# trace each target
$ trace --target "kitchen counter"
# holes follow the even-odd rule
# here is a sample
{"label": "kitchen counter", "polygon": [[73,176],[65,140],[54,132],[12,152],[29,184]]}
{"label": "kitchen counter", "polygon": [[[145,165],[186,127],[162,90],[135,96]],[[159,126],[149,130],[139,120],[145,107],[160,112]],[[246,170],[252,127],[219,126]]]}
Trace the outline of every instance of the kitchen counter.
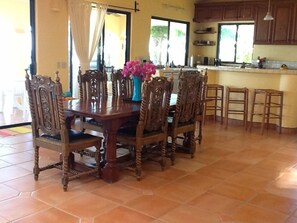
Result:
{"label": "kitchen counter", "polygon": [[221,71],[239,72],[254,73],[259,73],[276,74],[297,74],[297,70],[289,69],[273,69],[265,68],[261,69],[257,68],[242,68],[234,66],[205,66],[201,65],[197,66],[197,70],[198,68],[199,70],[207,68],[208,70]]}
{"label": "kitchen counter", "polygon": [[[224,85],[225,87],[229,86],[234,87],[247,87],[249,90],[249,115],[250,117],[251,103],[254,89],[258,88],[269,89],[274,89],[284,91],[283,122],[282,127],[285,132],[290,132],[297,133],[297,100],[296,102],[297,94],[297,70],[273,69],[242,68],[237,67],[221,66],[198,66],[198,70],[208,68],[208,83],[214,83]],[[241,117],[232,116],[229,118],[241,119]],[[259,117],[256,117],[259,119],[254,119],[255,122],[259,122],[261,121]]]}
{"label": "kitchen counter", "polygon": [[[297,133],[297,104],[296,100],[297,96],[297,70],[285,69],[268,69],[248,68],[244,68],[229,66],[206,66],[200,65],[195,68],[182,68],[184,70],[202,70],[206,68],[208,69],[208,83],[212,83],[224,85],[225,87],[229,86],[234,87],[247,87],[249,90],[249,117],[250,115],[251,104],[254,88],[274,89],[284,91],[283,121],[282,127],[284,131],[282,132],[290,132]],[[173,90],[176,94],[178,83],[178,76],[180,68],[168,68],[166,69],[158,70],[156,75],[165,76],[173,76],[174,80],[174,88]],[[261,121],[259,117],[255,117],[254,121],[259,122]],[[229,118],[241,119],[235,115]]]}

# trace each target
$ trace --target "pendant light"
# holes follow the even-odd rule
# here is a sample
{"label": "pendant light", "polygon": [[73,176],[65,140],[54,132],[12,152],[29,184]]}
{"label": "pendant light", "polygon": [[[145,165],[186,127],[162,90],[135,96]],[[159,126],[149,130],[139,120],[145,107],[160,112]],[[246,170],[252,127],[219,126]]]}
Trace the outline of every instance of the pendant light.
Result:
{"label": "pendant light", "polygon": [[270,0],[269,1],[268,6],[268,10],[266,16],[264,18],[265,21],[270,21],[274,19],[271,14],[270,9]]}

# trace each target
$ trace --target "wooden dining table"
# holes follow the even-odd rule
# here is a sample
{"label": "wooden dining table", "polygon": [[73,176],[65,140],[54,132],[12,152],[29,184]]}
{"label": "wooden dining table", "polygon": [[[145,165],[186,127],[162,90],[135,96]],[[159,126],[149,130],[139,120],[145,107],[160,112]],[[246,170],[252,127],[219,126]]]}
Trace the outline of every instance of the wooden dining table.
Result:
{"label": "wooden dining table", "polygon": [[[84,100],[76,99],[65,101],[64,107],[65,111],[69,112],[76,116],[86,117],[89,118],[93,118],[103,124],[104,131],[105,135],[106,147],[106,162],[103,168],[101,169],[102,173],[102,179],[109,183],[113,183],[119,180],[119,169],[117,165],[117,159],[116,152],[117,148],[116,143],[116,135],[118,130],[123,124],[136,117],[140,114],[140,110],[141,102],[134,102],[128,99],[124,99],[120,97],[116,96],[109,96],[107,97],[101,97],[96,100]],[[170,106],[173,107],[176,103],[177,95],[172,93],[171,97]]]}

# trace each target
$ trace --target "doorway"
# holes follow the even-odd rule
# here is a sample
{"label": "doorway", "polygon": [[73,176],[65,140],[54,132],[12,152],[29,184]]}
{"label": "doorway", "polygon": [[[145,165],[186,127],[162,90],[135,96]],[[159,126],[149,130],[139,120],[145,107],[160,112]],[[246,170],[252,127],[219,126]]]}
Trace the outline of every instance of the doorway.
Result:
{"label": "doorway", "polygon": [[[90,69],[95,69],[102,70],[104,65],[107,69],[108,79],[109,83],[111,81],[110,72],[109,68],[113,67],[116,69],[122,69],[125,63],[128,59],[130,55],[130,32],[131,16],[129,12],[120,11],[111,9],[108,9],[105,17],[105,21],[101,37],[91,62],[90,65]],[[72,82],[71,87],[72,96],[76,97],[78,94],[77,89],[77,77],[78,73],[79,61],[74,48],[73,49],[74,44],[72,39],[71,41],[70,48],[70,74]]]}
{"label": "doorway", "polygon": [[31,10],[30,6],[35,4],[33,0],[0,0],[0,26],[2,35],[0,35],[0,62],[1,60],[0,72],[0,128],[9,127],[27,124],[31,122],[31,118],[30,114],[29,105],[25,88],[25,69],[32,69],[31,61],[33,57],[31,55],[33,51],[32,42],[31,15],[30,10]]}

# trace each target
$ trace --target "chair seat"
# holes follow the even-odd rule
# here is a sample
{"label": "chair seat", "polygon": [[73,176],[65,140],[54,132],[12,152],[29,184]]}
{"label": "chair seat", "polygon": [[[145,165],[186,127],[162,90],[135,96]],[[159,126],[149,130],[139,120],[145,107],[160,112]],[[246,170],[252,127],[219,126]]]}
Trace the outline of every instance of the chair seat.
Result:
{"label": "chair seat", "polygon": [[[83,131],[79,131],[71,129],[68,131],[69,137],[69,142],[72,142],[78,140],[89,139],[95,136],[88,134],[81,132]],[[50,139],[60,141],[61,139],[61,135],[59,134],[51,136],[51,135],[44,134],[40,136],[48,139]]]}
{"label": "chair seat", "polygon": [[[126,135],[128,137],[134,137],[135,139],[137,130],[137,125],[134,126],[126,126],[119,129],[117,133],[118,136],[122,135]],[[143,135],[144,137],[157,134],[161,133],[161,131],[148,131],[144,130]]]}

